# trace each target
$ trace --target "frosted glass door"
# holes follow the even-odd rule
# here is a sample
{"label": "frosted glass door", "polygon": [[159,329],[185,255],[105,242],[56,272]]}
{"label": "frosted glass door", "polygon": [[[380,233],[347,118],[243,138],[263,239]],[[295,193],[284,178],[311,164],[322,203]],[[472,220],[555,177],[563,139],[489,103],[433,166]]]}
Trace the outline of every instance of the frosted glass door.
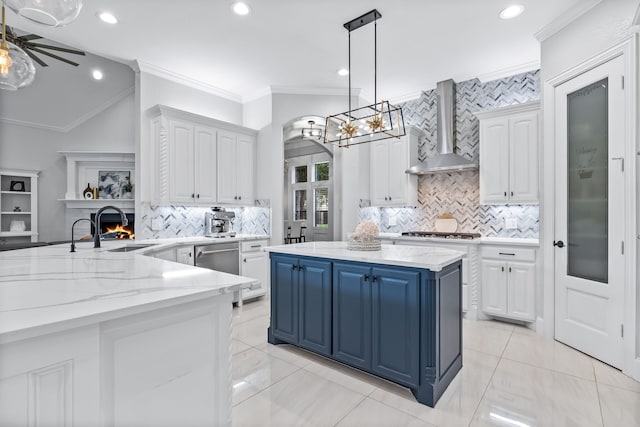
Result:
{"label": "frosted glass door", "polygon": [[605,78],[567,95],[567,219],[568,224],[567,233],[567,275],[605,283],[608,282],[608,98],[609,78]]}
{"label": "frosted glass door", "polygon": [[555,337],[560,341],[616,367],[621,367],[623,351],[622,326],[623,319],[625,258],[624,251],[625,221],[625,185],[623,160],[625,144],[625,92],[623,88],[624,58],[619,57],[570,80],[555,89],[555,145],[556,149],[555,240]]}

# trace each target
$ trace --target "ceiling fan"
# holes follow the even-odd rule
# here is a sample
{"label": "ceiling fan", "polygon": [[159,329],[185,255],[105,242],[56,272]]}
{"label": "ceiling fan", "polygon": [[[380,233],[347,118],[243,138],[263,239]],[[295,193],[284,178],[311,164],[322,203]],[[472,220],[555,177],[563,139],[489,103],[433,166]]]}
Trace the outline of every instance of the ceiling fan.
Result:
{"label": "ceiling fan", "polygon": [[85,56],[85,52],[73,49],[55,46],[33,41],[35,40],[44,39],[40,36],[35,34],[29,34],[18,36],[12,28],[6,26],[6,39],[22,49],[33,61],[44,67],[49,66],[35,54],[37,53],[58,60],[73,66],[78,66],[79,64],[71,60],[47,51],[47,50]]}

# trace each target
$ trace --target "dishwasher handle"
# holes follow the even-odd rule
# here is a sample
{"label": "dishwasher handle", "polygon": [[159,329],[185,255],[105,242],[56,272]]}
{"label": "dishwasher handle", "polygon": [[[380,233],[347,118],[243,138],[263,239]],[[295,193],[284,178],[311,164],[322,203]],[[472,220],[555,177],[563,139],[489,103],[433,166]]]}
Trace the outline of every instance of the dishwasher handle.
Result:
{"label": "dishwasher handle", "polygon": [[239,250],[238,248],[235,248],[231,249],[214,250],[206,251],[200,251],[197,253],[197,257],[199,257],[203,255],[215,254],[219,253],[234,252],[239,252]]}

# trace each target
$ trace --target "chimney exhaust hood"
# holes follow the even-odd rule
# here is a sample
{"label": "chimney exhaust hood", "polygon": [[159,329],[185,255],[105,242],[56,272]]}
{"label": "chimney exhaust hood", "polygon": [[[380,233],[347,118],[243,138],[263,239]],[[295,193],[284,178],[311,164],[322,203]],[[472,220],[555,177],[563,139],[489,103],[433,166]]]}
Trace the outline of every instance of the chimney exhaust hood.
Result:
{"label": "chimney exhaust hood", "polygon": [[409,174],[422,175],[454,171],[459,171],[474,170],[478,168],[477,164],[455,153],[454,147],[455,137],[455,84],[453,80],[449,79],[444,81],[438,82],[436,90],[437,98],[437,155],[418,164],[412,166],[404,172]]}

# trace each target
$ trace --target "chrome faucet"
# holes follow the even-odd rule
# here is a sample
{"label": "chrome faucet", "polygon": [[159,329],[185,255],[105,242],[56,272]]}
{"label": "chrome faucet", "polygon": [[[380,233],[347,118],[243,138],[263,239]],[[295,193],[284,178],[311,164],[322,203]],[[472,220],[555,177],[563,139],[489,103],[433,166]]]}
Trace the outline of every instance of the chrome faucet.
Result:
{"label": "chrome faucet", "polygon": [[94,230],[96,228],[95,226],[95,222],[90,219],[86,218],[82,218],[75,221],[72,226],[71,235],[71,240],[72,238],[71,244],[71,248],[70,252],[75,252],[74,230],[75,224],[81,221],[88,221],[94,226]]}
{"label": "chrome faucet", "polygon": [[100,248],[100,242],[101,220],[101,216],[104,211],[108,209],[112,209],[117,211],[121,217],[121,221],[123,226],[128,226],[128,221],[124,212],[120,208],[113,206],[109,205],[101,208],[96,212],[95,217],[95,231],[93,239],[94,243],[94,248]]}

